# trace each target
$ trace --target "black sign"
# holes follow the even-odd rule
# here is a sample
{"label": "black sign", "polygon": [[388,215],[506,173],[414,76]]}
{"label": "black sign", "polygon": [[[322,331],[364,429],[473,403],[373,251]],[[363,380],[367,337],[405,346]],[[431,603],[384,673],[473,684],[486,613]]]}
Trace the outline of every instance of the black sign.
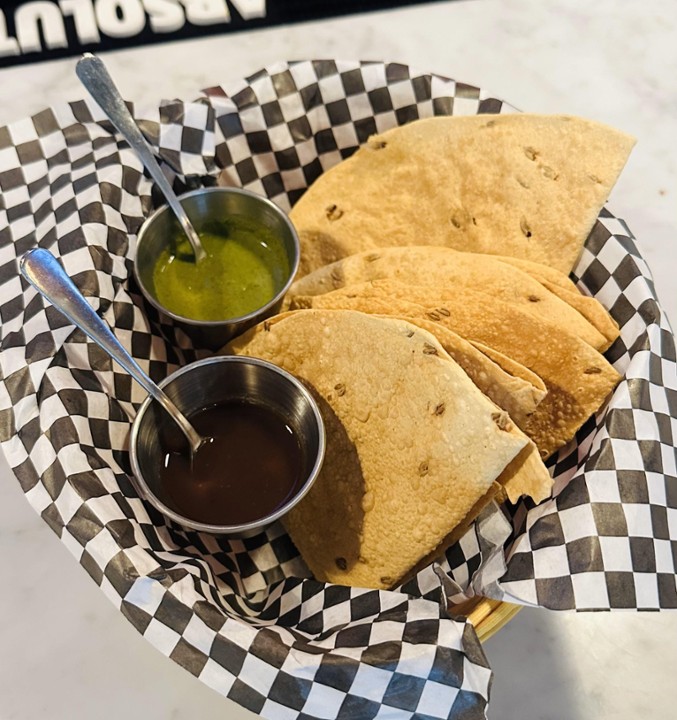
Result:
{"label": "black sign", "polygon": [[125,48],[153,43],[277,25],[359,12],[416,4],[425,1],[397,2],[359,0],[55,0],[33,0],[21,2],[3,2],[0,7],[0,67],[67,57],[83,53]]}

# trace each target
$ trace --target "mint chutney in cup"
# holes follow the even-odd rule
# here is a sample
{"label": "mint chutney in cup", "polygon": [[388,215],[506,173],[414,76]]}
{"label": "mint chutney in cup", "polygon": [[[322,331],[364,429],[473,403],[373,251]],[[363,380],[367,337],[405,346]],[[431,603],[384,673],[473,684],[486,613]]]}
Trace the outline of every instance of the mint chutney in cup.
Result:
{"label": "mint chutney in cup", "polygon": [[299,259],[299,244],[296,231],[285,213],[268,199],[243,189],[226,187],[211,187],[188,192],[179,198],[198,234],[208,257],[196,263],[190,244],[170,209],[165,205],[153,213],[144,223],[138,235],[134,271],[136,281],[147,300],[162,313],[170,317],[191,339],[196,346],[217,350],[233,337],[276,312],[297,271]]}

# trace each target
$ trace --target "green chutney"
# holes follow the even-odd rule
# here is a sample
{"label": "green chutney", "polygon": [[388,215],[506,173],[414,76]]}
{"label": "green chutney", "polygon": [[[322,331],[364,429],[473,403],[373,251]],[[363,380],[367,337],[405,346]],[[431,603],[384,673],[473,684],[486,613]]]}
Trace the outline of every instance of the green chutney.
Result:
{"label": "green chutney", "polygon": [[195,320],[208,321],[221,321],[243,316],[267,304],[283,287],[290,275],[290,265],[283,241],[269,228],[261,222],[242,215],[232,215],[222,221],[208,224],[197,232],[208,257],[196,264],[190,243],[178,226],[172,242],[163,250],[153,270],[154,295],[162,305],[174,314]]}

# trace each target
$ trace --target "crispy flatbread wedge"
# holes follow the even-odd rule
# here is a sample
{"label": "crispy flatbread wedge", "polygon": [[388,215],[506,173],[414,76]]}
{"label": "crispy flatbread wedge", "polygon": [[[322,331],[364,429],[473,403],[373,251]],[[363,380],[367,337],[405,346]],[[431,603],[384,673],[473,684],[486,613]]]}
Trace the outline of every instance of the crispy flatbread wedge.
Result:
{"label": "crispy flatbread wedge", "polygon": [[405,583],[433,562],[441,557],[443,553],[462,538],[484,509],[493,501],[500,503],[505,502],[506,498],[505,490],[498,479],[485,494],[478,500],[465,517],[428,555],[424,557],[408,572],[397,582],[398,586]]}
{"label": "crispy flatbread wedge", "polygon": [[351,254],[384,246],[437,245],[468,251],[512,256],[544,263],[566,273],[570,272],[599,213],[628,158],[635,139],[626,134],[602,124],[566,115],[519,114],[433,117],[406,124],[372,137],[353,155],[322,174],[293,207],[289,215],[299,232],[302,250],[299,276]]}
{"label": "crispy flatbread wedge", "polygon": [[492,301],[512,304],[546,319],[555,318],[562,327],[578,336],[597,350],[603,352],[609,345],[607,337],[576,309],[525,271],[489,256],[476,253],[459,252],[446,247],[424,246],[407,247],[387,247],[355,254],[318,269],[295,282],[288,295],[288,303],[292,302],[295,295],[314,295],[371,280],[392,279],[410,284],[429,287],[431,294],[453,287],[461,286],[492,295]]}
{"label": "crispy flatbread wedge", "polygon": [[[506,411],[519,428],[528,427],[530,418],[547,393],[544,383],[535,373],[504,355],[480,343],[467,341],[456,333],[441,325],[432,321],[414,318],[401,318],[426,330],[435,336],[445,350],[463,369],[476,386],[499,407]],[[502,487],[501,500],[507,499],[514,503],[522,496],[528,496],[538,503],[550,496],[553,482],[534,442],[530,441],[504,470],[497,482]],[[469,524],[491,499],[500,499],[486,496],[484,503],[474,512],[469,513]],[[460,535],[454,534],[454,538],[458,539]]]}
{"label": "crispy flatbread wedge", "polygon": [[400,319],[375,317],[350,311],[311,311],[296,312],[260,325],[227,345],[227,351],[269,359],[301,378],[319,401],[327,433],[327,452],[322,470],[312,489],[285,518],[286,528],[317,579],[356,586],[390,588],[422,558],[431,553],[492,487],[495,480],[529,442],[504,412],[486,398],[429,332]]}
{"label": "crispy flatbread wedge", "polygon": [[527,368],[486,346],[468,341],[449,329],[425,318],[401,318],[432,333],[445,350],[463,369],[478,388],[497,405],[506,411],[517,425],[521,428],[543,399],[547,391],[541,378]]}
{"label": "crispy flatbread wedge", "polygon": [[600,407],[619,381],[621,377],[600,353],[576,336],[563,330],[555,323],[539,318],[507,304],[499,311],[486,302],[487,295],[463,288],[449,290],[433,299],[428,289],[386,279],[346,287],[323,295],[294,299],[299,307],[352,309],[364,312],[432,320],[467,339],[477,341],[504,354],[533,371],[543,380],[548,392],[534,412],[526,420],[523,429],[536,444],[543,458],[547,458],[557,449],[571,440],[583,423]]}
{"label": "crispy flatbread wedge", "polygon": [[541,264],[501,256],[499,261],[521,269],[574,308],[590,322],[607,340],[607,345],[610,346],[620,335],[619,326],[602,304],[594,298],[581,293],[575,284],[565,274]]}

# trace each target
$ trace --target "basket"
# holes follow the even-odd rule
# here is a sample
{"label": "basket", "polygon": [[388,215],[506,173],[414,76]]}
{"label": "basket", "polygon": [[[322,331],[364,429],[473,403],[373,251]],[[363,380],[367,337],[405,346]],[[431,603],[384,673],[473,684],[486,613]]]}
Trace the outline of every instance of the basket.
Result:
{"label": "basket", "polygon": [[[412,592],[376,591],[312,581],[286,534],[277,524],[258,537],[229,542],[179,529],[142,502],[129,479],[126,445],[129,417],[144,398],[93,347],[23,289],[15,272],[17,256],[37,242],[54,250],[69,273],[98,298],[98,311],[134,350],[135,357],[157,380],[199,357],[174,327],[146,309],[128,278],[134,247],[129,238],[152,209],[151,189],[130,149],[119,143],[96,109],[81,101],[51,109],[1,132],[3,208],[12,222],[0,232],[3,360],[0,405],[3,449],[29,501],[95,581],[145,639],[213,689],[262,717],[311,718],[485,716],[492,675],[478,647],[514,618],[521,606],[477,596],[453,612],[467,616],[477,633],[440,612],[440,578],[431,568]],[[624,330],[611,359],[628,376],[606,410],[586,423],[575,443],[558,455],[552,472],[564,490],[535,510],[519,504],[511,514],[513,535],[507,567],[493,565],[505,598],[554,610],[657,609],[677,606],[673,559],[660,549],[677,540],[666,518],[674,509],[674,479],[675,355],[673,335],[655,299],[648,272],[625,224],[604,208],[587,245],[575,279],[615,313]],[[173,102],[135,114],[175,177],[175,186],[222,181],[256,191],[289,208],[321,171],[353,153],[372,133],[431,114],[510,113],[515,109],[471,86],[392,63],[317,60],[280,63],[244,80],[209,89],[197,102]],[[481,532],[469,532],[447,553],[443,576],[471,578],[483,557]]]}
{"label": "basket", "polygon": [[484,643],[503,628],[522,609],[521,605],[514,604],[482,597],[478,597],[468,601],[461,606],[462,610],[461,614],[466,616],[468,620],[474,627],[479,640]]}

